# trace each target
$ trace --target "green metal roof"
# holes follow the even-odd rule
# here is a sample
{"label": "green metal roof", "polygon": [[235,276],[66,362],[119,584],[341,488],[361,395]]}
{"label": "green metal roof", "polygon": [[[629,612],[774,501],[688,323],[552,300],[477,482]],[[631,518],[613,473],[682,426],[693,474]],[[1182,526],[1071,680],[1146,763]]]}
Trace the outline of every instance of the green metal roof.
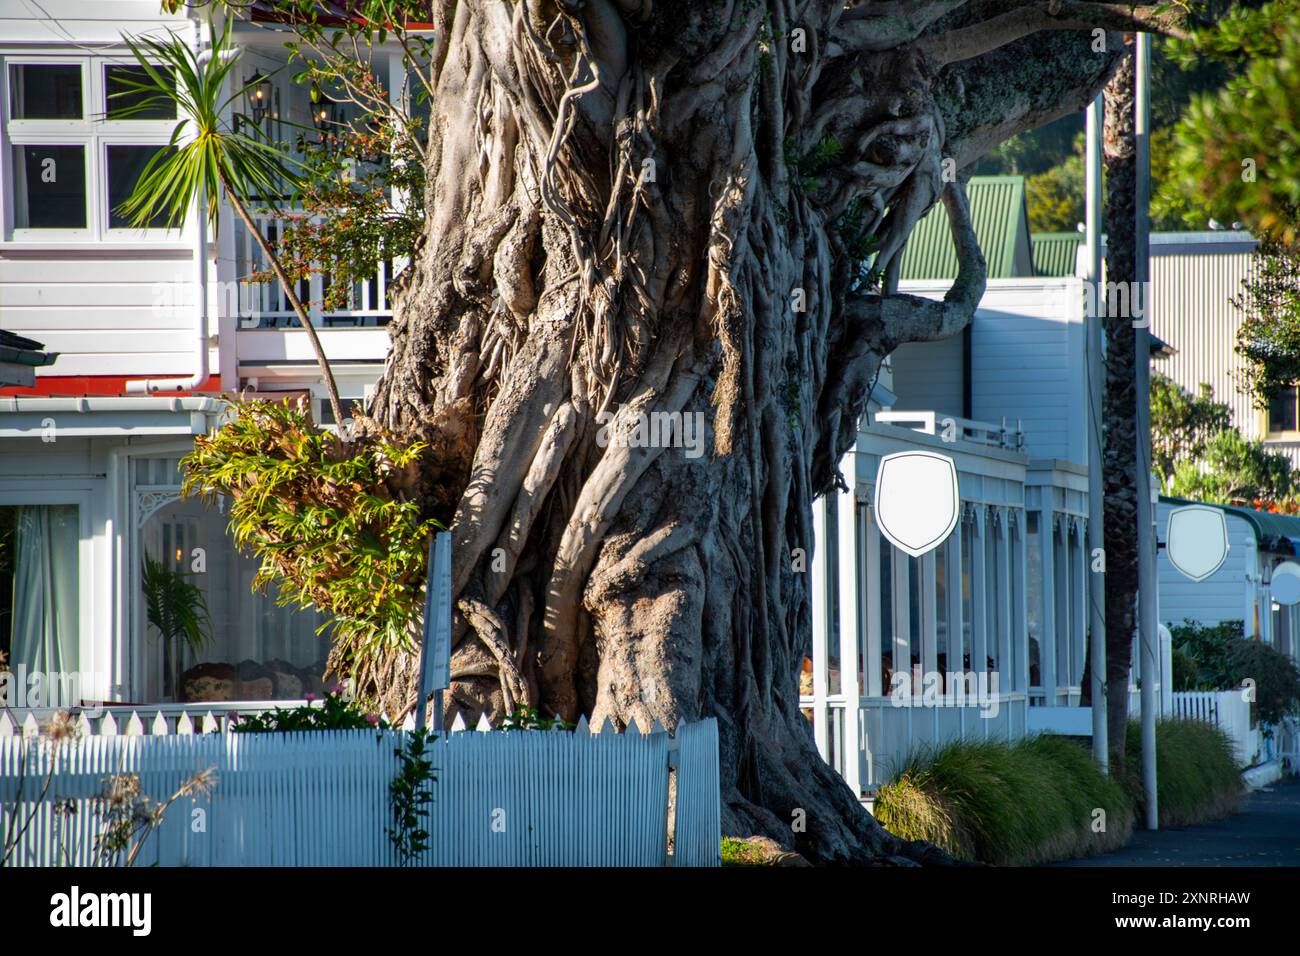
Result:
{"label": "green metal roof", "polygon": [[[966,188],[975,234],[985,258],[988,278],[1008,278],[1033,274],[1023,176],[987,176],[971,178]],[[904,250],[900,272],[901,280],[953,279],[957,276],[958,265],[945,210],[937,203],[915,227]]]}
{"label": "green metal roof", "polygon": [[1300,555],[1300,516],[1295,516],[1259,511],[1241,506],[1194,501],[1162,495],[1159,500],[1174,505],[1186,505],[1197,504],[1220,509],[1226,513],[1243,518],[1251,525],[1260,549],[1268,552],[1295,555]]}
{"label": "green metal roof", "polygon": [[1075,275],[1078,249],[1084,238],[1083,233],[1076,232],[1036,233],[1031,236],[1033,266],[1035,275],[1053,277],[1069,277]]}

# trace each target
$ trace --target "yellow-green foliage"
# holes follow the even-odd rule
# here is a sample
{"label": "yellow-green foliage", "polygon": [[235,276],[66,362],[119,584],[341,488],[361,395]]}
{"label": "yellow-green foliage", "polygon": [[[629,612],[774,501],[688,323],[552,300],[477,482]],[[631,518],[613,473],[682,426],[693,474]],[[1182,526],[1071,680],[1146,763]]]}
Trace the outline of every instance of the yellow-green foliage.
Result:
{"label": "yellow-green foliage", "polygon": [[426,445],[420,442],[403,445],[376,429],[346,444],[314,426],[301,406],[257,400],[232,404],[232,416],[221,429],[196,439],[194,451],[183,459],[184,492],[210,499],[219,494],[230,498],[230,527],[237,545],[262,559],[253,587],[263,588],[275,581],[280,604],[312,605],[329,614],[343,662],[384,657],[407,644],[407,624],[419,611],[426,570],[428,536],[438,527],[404,491]]}
{"label": "yellow-green foliage", "polygon": [[1108,851],[1124,845],[1132,831],[1132,807],[1121,785],[1103,775],[1083,746],[1063,738],[1044,734],[1009,745],[998,742],[959,742],[913,758],[876,796],[876,815],[885,827],[905,839],[928,839],[959,858],[1003,865],[1028,865]]}
{"label": "yellow-green foliage", "polygon": [[890,831],[911,840],[922,839],[941,847],[956,857],[969,860],[974,858],[971,838],[955,817],[943,793],[932,782],[930,775],[925,771],[906,771],[878,792],[874,806],[875,817]]}

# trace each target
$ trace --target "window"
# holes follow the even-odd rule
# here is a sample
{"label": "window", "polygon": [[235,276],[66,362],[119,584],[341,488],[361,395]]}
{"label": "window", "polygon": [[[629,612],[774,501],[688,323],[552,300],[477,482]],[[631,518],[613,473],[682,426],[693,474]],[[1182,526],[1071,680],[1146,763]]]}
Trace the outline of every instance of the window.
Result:
{"label": "window", "polygon": [[842,693],[840,642],[839,599],[840,584],[839,577],[840,572],[839,563],[838,493],[830,493],[825,496],[825,504],[827,535],[826,546],[827,666],[828,695]]}
{"label": "window", "polygon": [[87,224],[87,188],[84,145],[14,145],[13,150],[14,192],[14,225],[20,229],[85,229]]}
{"label": "window", "polygon": [[[274,588],[266,595],[251,588],[259,562],[234,547],[227,529],[229,515],[191,498],[172,501],[147,518],[140,531],[141,565],[136,574],[134,650],[135,695],[150,702],[300,699],[307,693],[321,693],[330,641],[317,632],[326,619],[316,610],[277,605]],[[196,610],[199,595],[209,611],[193,631],[180,627],[162,628]],[[161,609],[151,619],[149,607]]]}
{"label": "window", "polygon": [[1271,434],[1286,432],[1294,432],[1300,430],[1300,416],[1297,409],[1298,398],[1300,391],[1295,385],[1272,394],[1269,399],[1267,432]]}
{"label": "window", "polygon": [[[110,64],[105,67],[106,85],[106,119],[110,121],[121,120],[176,120],[176,112],[174,103],[158,103],[147,93],[139,90],[134,84],[149,81],[149,76],[143,67],[138,65],[120,65]],[[171,78],[171,71],[159,69],[159,74]]]}
{"label": "window", "polygon": [[131,83],[146,75],[142,67],[97,57],[23,62],[11,57],[2,72],[7,88],[4,135],[10,145],[8,187],[3,198],[9,232],[3,238],[20,241],[89,241],[167,238],[163,221],[150,222],[144,230],[134,229],[118,209],[133,190],[145,166],[169,143],[176,119],[174,105],[146,105],[147,95],[133,89]]}
{"label": "window", "polygon": [[79,603],[78,568],[80,532],[77,505],[0,506],[0,650],[6,657],[9,669],[19,676],[33,673],[71,675],[79,673]]}
{"label": "window", "polygon": [[74,120],[83,118],[82,71],[79,64],[16,64],[10,67],[10,116],[16,120]]}
{"label": "window", "polygon": [[1027,550],[1027,605],[1029,649],[1029,683],[1032,688],[1042,687],[1042,647],[1044,596],[1042,541],[1039,528],[1040,512],[1028,512],[1026,542]]}

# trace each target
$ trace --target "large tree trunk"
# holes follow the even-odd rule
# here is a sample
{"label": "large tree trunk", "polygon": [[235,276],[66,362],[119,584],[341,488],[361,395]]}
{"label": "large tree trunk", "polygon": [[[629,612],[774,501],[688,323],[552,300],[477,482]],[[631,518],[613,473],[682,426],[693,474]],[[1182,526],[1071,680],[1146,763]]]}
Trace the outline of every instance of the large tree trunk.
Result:
{"label": "large tree trunk", "polygon": [[[1026,33],[992,14],[1008,4],[868,3],[847,11],[838,3],[502,2],[440,2],[424,238],[398,297],[390,359],[371,412],[391,429],[436,437],[454,418],[473,439],[454,509],[454,711],[499,713],[524,704],[594,725],[720,720],[725,832],[767,835],[820,861],[854,861],[919,854],[883,831],[817,753],[799,705],[798,671],[810,642],[811,501],[833,485],[835,464],[851,445],[880,361],[900,343],[955,334],[982,295],[984,272],[959,186],[942,173],[967,165],[1004,137],[1082,107],[1106,79],[1116,49],[1097,55],[1079,34]],[[942,196],[963,265],[951,292],[939,302],[873,291],[917,220]],[[669,415],[687,423],[685,447],[631,430],[641,415]],[[946,14],[954,28],[955,45],[912,42]],[[409,703],[410,679],[388,689]]]}
{"label": "large tree trunk", "polygon": [[1103,155],[1106,174],[1107,290],[1126,289],[1106,304],[1106,361],[1104,481],[1104,542],[1106,569],[1106,696],[1108,744],[1112,762],[1118,767],[1124,762],[1133,636],[1135,632],[1138,582],[1137,511],[1138,478],[1136,420],[1135,360],[1150,360],[1135,355],[1136,335],[1133,323],[1132,297],[1140,294],[1136,284],[1136,164],[1134,56],[1127,54],[1105,89]]}

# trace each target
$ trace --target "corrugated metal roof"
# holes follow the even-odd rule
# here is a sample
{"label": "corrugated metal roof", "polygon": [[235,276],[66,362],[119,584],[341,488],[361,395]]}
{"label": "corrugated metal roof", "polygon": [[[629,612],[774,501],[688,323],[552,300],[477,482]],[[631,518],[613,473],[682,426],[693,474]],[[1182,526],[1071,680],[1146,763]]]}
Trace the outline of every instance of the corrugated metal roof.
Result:
{"label": "corrugated metal roof", "polygon": [[1076,232],[1038,233],[1031,235],[1032,256],[1035,275],[1051,277],[1070,277],[1076,274],[1077,251],[1084,239],[1083,233]]}
{"label": "corrugated metal roof", "polygon": [[[991,278],[1007,278],[1032,274],[1023,176],[972,177],[966,188],[971,210],[972,224],[987,265],[987,275]],[[951,279],[956,277],[958,265],[946,214],[941,204],[936,204],[914,228],[903,254],[900,276],[901,280]]]}

